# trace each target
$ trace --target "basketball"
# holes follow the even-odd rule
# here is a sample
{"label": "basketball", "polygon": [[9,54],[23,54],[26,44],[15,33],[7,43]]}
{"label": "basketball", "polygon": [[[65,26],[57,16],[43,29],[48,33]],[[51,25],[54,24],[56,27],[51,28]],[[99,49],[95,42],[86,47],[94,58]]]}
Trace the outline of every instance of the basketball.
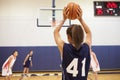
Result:
{"label": "basketball", "polygon": [[77,18],[77,11],[79,7],[79,5],[78,4],[74,2],[69,2],[71,3],[68,3],[66,8],[70,9],[68,10],[68,14],[66,15],[68,15],[68,19],[73,20]]}

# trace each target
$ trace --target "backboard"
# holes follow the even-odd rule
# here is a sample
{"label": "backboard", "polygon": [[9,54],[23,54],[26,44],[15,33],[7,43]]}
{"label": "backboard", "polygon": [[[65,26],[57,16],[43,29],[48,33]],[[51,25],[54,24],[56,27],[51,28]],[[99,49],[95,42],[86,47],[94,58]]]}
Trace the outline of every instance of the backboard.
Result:
{"label": "backboard", "polygon": [[[57,8],[40,8],[39,10],[39,14],[37,20],[37,27],[51,27],[53,19],[55,19],[56,23],[59,23],[60,19],[61,21],[63,17],[63,9]],[[66,27],[70,25],[71,23],[70,19],[69,21],[68,19],[64,24],[63,26]]]}
{"label": "backboard", "polygon": [[[40,27],[46,27],[55,26],[58,22],[59,24],[60,19],[61,21],[63,17],[63,9],[61,8],[56,8],[56,4],[54,3],[57,1],[53,0],[51,2],[51,7],[45,8],[40,8],[39,13],[39,17],[37,19],[37,26]],[[64,24],[64,26],[69,26],[71,23],[70,19],[69,21],[68,19]],[[53,24],[54,24],[54,25],[53,26]]]}

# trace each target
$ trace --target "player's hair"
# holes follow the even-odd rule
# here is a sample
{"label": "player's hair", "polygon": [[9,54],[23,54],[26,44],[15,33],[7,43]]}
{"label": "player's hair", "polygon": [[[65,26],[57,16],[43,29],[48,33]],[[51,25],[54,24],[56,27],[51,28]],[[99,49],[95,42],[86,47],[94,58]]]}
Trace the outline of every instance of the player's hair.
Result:
{"label": "player's hair", "polygon": [[28,54],[29,54],[34,51],[32,50],[30,50]]}
{"label": "player's hair", "polygon": [[19,52],[16,50],[15,49],[12,53],[12,56],[15,52]]}
{"label": "player's hair", "polygon": [[29,53],[34,51],[32,50],[30,50]]}
{"label": "player's hair", "polygon": [[83,30],[81,26],[76,24],[72,24],[71,26],[67,28],[67,35],[69,35],[71,37],[72,41],[75,46],[76,49],[79,49],[81,44],[82,44],[84,38],[84,34]]}

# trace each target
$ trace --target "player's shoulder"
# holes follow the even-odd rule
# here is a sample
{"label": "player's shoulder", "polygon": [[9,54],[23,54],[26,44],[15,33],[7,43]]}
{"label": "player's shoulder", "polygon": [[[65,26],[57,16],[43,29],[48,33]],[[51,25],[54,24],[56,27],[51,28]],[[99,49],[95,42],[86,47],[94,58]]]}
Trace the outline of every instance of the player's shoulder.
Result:
{"label": "player's shoulder", "polygon": [[14,56],[12,55],[10,55],[9,58],[14,58]]}
{"label": "player's shoulder", "polygon": [[72,45],[68,43],[64,43],[63,47],[68,47]]}
{"label": "player's shoulder", "polygon": [[69,43],[64,43],[64,45],[69,45]]}
{"label": "player's shoulder", "polygon": [[14,56],[12,55],[11,54],[8,58],[8,60],[10,60],[14,59]]}
{"label": "player's shoulder", "polygon": [[86,43],[82,43],[82,47],[90,48],[88,47],[90,46]]}

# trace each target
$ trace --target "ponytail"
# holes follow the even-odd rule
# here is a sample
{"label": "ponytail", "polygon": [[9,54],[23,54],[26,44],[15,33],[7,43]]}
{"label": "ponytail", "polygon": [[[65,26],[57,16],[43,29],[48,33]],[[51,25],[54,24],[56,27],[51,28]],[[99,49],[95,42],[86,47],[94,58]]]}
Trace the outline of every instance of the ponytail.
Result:
{"label": "ponytail", "polygon": [[72,25],[71,26],[71,27],[67,29],[67,34],[69,34],[72,39],[72,41],[76,49],[79,49],[81,44],[82,44],[84,36],[84,33],[82,27],[79,25],[74,24]]}

